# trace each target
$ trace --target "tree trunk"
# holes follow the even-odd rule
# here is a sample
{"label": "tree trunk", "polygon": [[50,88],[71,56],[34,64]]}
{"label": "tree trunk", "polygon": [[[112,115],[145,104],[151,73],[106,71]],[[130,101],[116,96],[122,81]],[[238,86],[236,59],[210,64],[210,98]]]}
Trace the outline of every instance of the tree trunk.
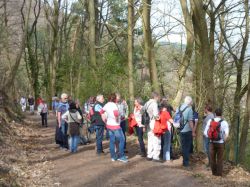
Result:
{"label": "tree trunk", "polygon": [[248,134],[250,121],[249,122],[250,118],[250,67],[249,67],[248,84],[247,98],[246,103],[246,109],[244,117],[243,126],[241,130],[240,142],[239,153],[240,156],[239,159],[241,162],[244,161],[246,149],[247,143]]}
{"label": "tree trunk", "polygon": [[95,0],[90,0],[92,1],[88,1],[88,5],[89,21],[89,45],[90,59],[90,63],[94,68],[96,65],[96,33],[96,27],[95,20],[96,16],[95,12]]}
{"label": "tree trunk", "polygon": [[130,98],[129,107],[130,111],[132,111],[134,100],[134,90],[133,73],[134,73],[133,66],[133,35],[134,23],[133,19],[134,15],[134,0],[128,0],[128,67],[129,91],[129,100]]}
{"label": "tree trunk", "polygon": [[149,64],[150,76],[152,86],[152,90],[157,92],[160,93],[160,89],[157,72],[157,68],[152,49],[153,49],[152,34],[150,22],[151,10],[151,0],[143,0],[143,11],[142,16],[143,24],[144,42],[144,57],[148,63]]}
{"label": "tree trunk", "polygon": [[173,105],[175,108],[179,106],[181,102],[182,96],[184,91],[185,81],[186,72],[188,67],[190,63],[194,48],[194,33],[193,29],[192,22],[191,14],[188,9],[187,0],[180,0],[181,5],[184,18],[185,22],[185,29],[187,37],[187,43],[184,56],[183,56],[181,65],[180,66],[178,71],[179,79],[179,84],[178,84],[176,96],[174,100]]}

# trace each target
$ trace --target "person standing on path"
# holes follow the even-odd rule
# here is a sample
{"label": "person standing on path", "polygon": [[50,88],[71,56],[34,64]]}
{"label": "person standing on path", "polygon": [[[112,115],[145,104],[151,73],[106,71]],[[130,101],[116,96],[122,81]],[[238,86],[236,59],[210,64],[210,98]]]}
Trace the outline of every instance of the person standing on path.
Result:
{"label": "person standing on path", "polygon": [[60,145],[61,148],[65,148],[68,149],[67,134],[68,126],[67,122],[63,119],[62,120],[62,115],[68,111],[69,107],[69,105],[67,101],[68,101],[68,95],[65,93],[64,92],[61,96],[61,100],[58,107],[57,116],[58,122],[58,126],[63,134],[64,136],[64,140]]}
{"label": "person standing on path", "polygon": [[159,155],[160,157],[161,145],[161,137],[156,136],[153,131],[154,130],[155,120],[159,120],[160,119],[159,115],[158,102],[160,100],[160,96],[158,93],[154,92],[151,95],[151,99],[148,101],[146,103],[143,107],[142,111],[146,111],[148,114],[150,118],[150,121],[149,126],[147,129],[148,141],[148,145],[147,158],[149,161],[152,160],[156,162],[159,162],[160,160]]}
{"label": "person standing on path", "polygon": [[[204,132],[206,127],[208,121],[214,118],[214,115],[212,111],[213,111],[212,107],[210,105],[206,105],[205,108],[205,117],[203,121],[202,128],[202,132]],[[209,143],[210,141],[208,137],[204,135],[204,133],[203,134],[203,147],[204,151],[208,158],[208,162],[207,166],[210,167],[210,163],[209,148]]]}
{"label": "person standing on path", "polygon": [[96,100],[96,102],[93,108],[94,112],[93,116],[92,120],[93,119],[94,128],[96,133],[96,150],[97,155],[100,155],[104,153],[103,149],[103,145],[102,144],[104,132],[105,124],[103,120],[102,119],[101,113],[100,113],[104,105],[104,99],[103,95],[97,95]]}
{"label": "person standing on path", "polygon": [[[111,160],[114,161],[118,160],[119,161],[126,163],[128,162],[128,160],[125,155],[124,152],[124,144],[125,140],[124,135],[120,126],[120,120],[119,111],[116,102],[116,96],[115,94],[111,94],[108,99],[109,101],[102,109],[100,113],[101,113],[103,121],[106,123],[106,126],[108,130],[110,139],[110,148]],[[118,154],[116,154],[115,149],[116,142],[120,143],[119,144],[119,150]]]}
{"label": "person standing on path", "polygon": [[192,144],[193,137],[195,137],[196,136],[193,122],[193,116],[192,103],[192,99],[190,96],[186,96],[182,105],[180,105],[176,111],[176,114],[180,111],[178,110],[182,111],[183,119],[183,127],[180,131],[181,146],[183,159],[183,165],[184,167],[188,167],[189,166],[189,162],[190,152]]}
{"label": "person standing on path", "polygon": [[140,147],[140,154],[142,157],[146,157],[146,152],[145,145],[143,139],[143,133],[145,129],[145,127],[142,123],[142,116],[141,112],[142,108],[142,99],[140,98],[136,98],[134,102],[134,117],[137,124],[135,127],[136,132],[138,139]]}
{"label": "person standing on path", "polygon": [[66,121],[68,125],[69,129],[69,134],[70,138],[69,141],[70,149],[71,153],[73,153],[77,152],[77,149],[79,141],[80,129],[80,125],[82,117],[78,111],[77,110],[75,102],[71,102],[69,105],[69,110],[62,115],[62,119]]}
{"label": "person standing on path", "polygon": [[228,137],[229,133],[229,126],[227,122],[223,119],[222,114],[222,109],[219,108],[215,110],[215,118],[208,120],[207,124],[204,131],[204,135],[207,137],[209,137],[208,135],[212,120],[218,123],[218,126],[220,130],[219,135],[220,133],[219,138],[218,140],[214,140],[210,139],[209,149],[210,161],[212,172],[213,175],[218,176],[222,176],[223,168],[223,155],[224,151],[225,143]]}
{"label": "person standing on path", "polygon": [[27,103],[26,104],[26,99],[23,95],[20,100],[20,103],[22,111],[25,112],[26,111],[26,107]]}
{"label": "person standing on path", "polygon": [[120,94],[118,93],[116,93],[116,100],[119,112],[120,121],[120,125],[122,129],[122,131],[124,135],[125,141],[124,145],[124,149],[125,153],[129,152],[126,150],[126,128],[127,130],[126,120],[128,116],[128,106],[125,100],[122,99]]}

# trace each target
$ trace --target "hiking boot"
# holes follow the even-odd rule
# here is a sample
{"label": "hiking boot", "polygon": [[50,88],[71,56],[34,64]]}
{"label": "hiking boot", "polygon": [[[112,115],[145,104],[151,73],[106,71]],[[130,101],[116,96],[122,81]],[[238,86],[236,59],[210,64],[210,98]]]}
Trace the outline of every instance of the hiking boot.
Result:
{"label": "hiking boot", "polygon": [[120,161],[124,163],[127,163],[128,161],[128,159],[124,156],[119,158],[118,157],[118,161]]}

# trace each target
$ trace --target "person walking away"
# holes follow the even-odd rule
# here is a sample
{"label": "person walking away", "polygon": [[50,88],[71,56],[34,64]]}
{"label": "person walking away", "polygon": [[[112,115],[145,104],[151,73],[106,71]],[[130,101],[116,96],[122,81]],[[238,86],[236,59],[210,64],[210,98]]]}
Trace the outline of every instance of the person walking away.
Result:
{"label": "person walking away", "polygon": [[28,101],[30,112],[30,113],[34,114],[34,105],[35,101],[33,97],[34,96],[29,95]]}
{"label": "person walking away", "polygon": [[73,153],[77,152],[77,149],[79,141],[80,129],[80,125],[82,117],[78,111],[77,110],[75,102],[72,101],[69,105],[69,110],[62,115],[62,119],[66,121],[68,123],[69,131],[69,145],[71,153]]}
{"label": "person walking away", "polygon": [[222,109],[219,108],[215,110],[215,118],[208,120],[207,124],[204,131],[204,135],[210,139],[209,149],[210,161],[212,172],[213,175],[218,176],[222,176],[223,168],[223,156],[225,144],[229,134],[229,126],[227,122],[223,119],[222,114]]}
{"label": "person walking away", "polygon": [[[108,99],[109,101],[102,109],[100,113],[101,113],[103,121],[105,122],[109,133],[110,141],[109,147],[110,147],[111,160],[114,161],[118,160],[119,161],[126,163],[128,162],[128,160],[125,155],[124,152],[124,144],[125,140],[124,135],[120,126],[120,122],[119,111],[116,102],[116,96],[115,94],[111,94]],[[118,154],[116,154],[115,149],[116,142],[119,143],[119,150]]]}
{"label": "person walking away", "polygon": [[25,112],[26,110],[26,99],[23,95],[20,100],[20,103],[22,111]]}
{"label": "person walking away", "polygon": [[124,149],[126,154],[128,151],[126,149],[126,130],[127,126],[126,124],[126,120],[128,116],[128,106],[125,100],[122,99],[120,94],[118,93],[116,93],[116,100],[119,112],[120,121],[120,125],[125,138]]}
{"label": "person walking away", "polygon": [[145,103],[142,110],[143,112],[147,112],[150,118],[149,127],[147,127],[148,145],[147,158],[148,160],[152,160],[158,162],[160,161],[159,155],[160,157],[161,143],[161,137],[156,136],[153,131],[154,129],[155,120],[159,120],[159,115],[158,102],[160,98],[159,94],[155,92],[154,91],[151,95],[151,99]]}
{"label": "person walking away", "polygon": [[64,139],[65,140],[61,142],[60,146],[61,148],[65,148],[68,149],[68,145],[67,136],[68,125],[66,121],[63,118],[62,120],[62,115],[68,111],[69,107],[69,105],[67,101],[68,99],[68,95],[65,93],[64,92],[61,96],[61,100],[58,107],[57,116],[58,122],[58,126],[61,130],[62,134],[63,132],[64,137],[63,137]]}
{"label": "person walking away", "polygon": [[135,99],[134,104],[134,112],[133,112],[135,120],[137,124],[135,127],[136,132],[138,139],[138,140],[140,147],[140,153],[141,157],[146,157],[146,152],[145,145],[143,139],[143,132],[145,131],[145,127],[142,123],[142,116],[141,112],[142,108],[142,99],[138,97],[138,98]]}
{"label": "person walking away", "polygon": [[42,127],[48,127],[47,119],[48,113],[48,108],[47,104],[45,100],[41,100],[43,101],[39,104],[38,109],[39,113],[40,112],[42,123]]}
{"label": "person walking away", "polygon": [[[211,106],[210,105],[206,105],[205,108],[205,112],[204,110],[205,116],[205,117],[203,121],[202,128],[202,132],[204,132],[208,121],[214,118],[214,115],[212,111],[213,110]],[[207,167],[210,167],[210,163],[209,148],[209,143],[210,141],[208,137],[204,135],[204,133],[203,134],[203,149],[206,155],[207,155],[208,161]]]}
{"label": "person walking away", "polygon": [[105,124],[103,120],[102,121],[101,113],[100,113],[104,105],[104,99],[103,95],[97,95],[96,100],[96,102],[93,108],[94,112],[93,116],[92,120],[93,119],[94,128],[96,133],[96,150],[97,155],[100,155],[104,153],[103,148],[102,142],[103,140],[104,130]]}
{"label": "person walking away", "polygon": [[163,160],[167,162],[169,162],[171,159],[170,155],[171,149],[170,151],[171,145],[171,130],[172,126],[171,123],[173,123],[173,120],[170,114],[167,109],[168,106],[166,102],[162,102],[160,108],[160,119],[161,123],[166,125],[167,126],[167,130],[166,131],[162,136],[162,144],[163,144],[162,148],[162,152]]}
{"label": "person walking away", "polygon": [[193,121],[192,99],[190,96],[186,96],[182,105],[180,105],[176,111],[176,117],[179,112],[183,113],[182,114],[181,122],[179,129],[180,133],[181,144],[181,147],[183,159],[183,165],[184,167],[188,167],[189,165],[190,149],[191,149],[193,137],[195,137],[195,131]]}

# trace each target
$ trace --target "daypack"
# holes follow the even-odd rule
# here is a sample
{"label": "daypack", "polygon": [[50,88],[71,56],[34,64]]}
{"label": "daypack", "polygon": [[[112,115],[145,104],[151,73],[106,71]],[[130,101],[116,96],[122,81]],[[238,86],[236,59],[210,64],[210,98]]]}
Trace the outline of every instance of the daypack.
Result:
{"label": "daypack", "polygon": [[207,134],[208,134],[208,138],[212,141],[218,141],[222,138],[221,135],[221,122],[223,121],[221,118],[221,120],[217,122],[213,119],[212,119],[210,123],[210,124]]}
{"label": "daypack", "polygon": [[180,106],[177,113],[175,114],[174,121],[174,126],[178,128],[179,132],[180,131],[185,127],[186,123],[184,119],[183,112],[184,114],[184,112],[188,107],[187,105],[183,110],[179,109],[182,107]]}
{"label": "daypack", "polygon": [[150,121],[150,117],[147,111],[152,102],[151,102],[143,112],[142,115],[142,122],[141,123],[146,126],[149,126]]}

